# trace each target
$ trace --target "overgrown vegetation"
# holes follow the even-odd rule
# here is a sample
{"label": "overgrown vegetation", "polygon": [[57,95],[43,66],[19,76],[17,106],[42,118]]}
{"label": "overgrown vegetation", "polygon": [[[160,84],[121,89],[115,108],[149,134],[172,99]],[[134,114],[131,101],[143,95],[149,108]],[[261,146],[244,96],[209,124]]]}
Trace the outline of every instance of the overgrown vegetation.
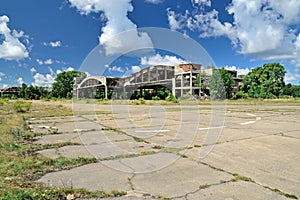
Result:
{"label": "overgrown vegetation", "polygon": [[16,101],[12,103],[12,106],[15,111],[19,113],[23,113],[28,112],[31,106],[31,102],[20,101]]}
{"label": "overgrown vegetation", "polygon": [[[193,82],[194,86],[201,86],[201,90],[206,94],[210,94],[210,98],[213,100],[236,99],[258,98],[265,99],[283,98],[300,97],[300,85],[285,84],[284,79],[286,72],[284,66],[278,63],[268,63],[261,66],[254,68],[247,75],[239,76],[243,78],[243,83],[239,87],[238,92],[233,90],[236,85],[232,76],[228,71],[223,68],[215,70],[207,82],[201,79],[207,75],[203,72],[198,75],[195,81]],[[46,101],[60,99],[71,99],[73,95],[74,78],[77,77],[78,83],[87,76],[85,73],[77,71],[69,71],[67,72],[63,72],[57,75],[51,89],[32,85],[28,86],[23,83],[19,89],[18,93],[1,94],[1,99],[19,99],[17,98],[36,100],[41,99]],[[124,99],[139,100],[131,102],[134,104],[144,104],[143,100],[152,100],[156,101],[161,100],[165,100],[169,102],[177,103],[178,102],[177,98],[173,96],[172,92],[167,88],[163,86],[156,86],[156,87],[149,89],[138,88],[134,91],[127,92],[118,94],[118,99]],[[114,94],[114,89],[108,89],[107,94],[107,99],[105,98],[105,94],[103,89],[94,92],[92,97],[99,100],[102,104],[107,104],[109,99],[113,98]],[[189,93],[188,98],[191,97]]]}
{"label": "overgrown vegetation", "polygon": [[[278,63],[268,63],[270,64],[265,64],[261,67],[254,68],[251,72],[246,75],[243,81],[243,84],[239,87],[240,91],[247,95],[251,98],[277,98],[283,95],[284,85],[285,87],[284,78],[286,72],[283,65],[282,65]],[[243,93],[238,94],[244,97]]]}
{"label": "overgrown vegetation", "polygon": [[[42,175],[48,172],[64,169],[68,169],[90,163],[98,162],[95,158],[79,158],[71,159],[63,157],[60,157],[54,160],[36,155],[35,151],[56,147],[60,147],[71,144],[67,143],[64,143],[52,145],[40,145],[32,143],[33,139],[37,134],[30,132],[26,119],[53,116],[64,116],[68,114],[71,115],[71,111],[65,107],[58,105],[44,106],[42,107],[38,104],[31,104],[30,102],[12,102],[7,100],[1,100],[0,103],[0,158],[0,199],[6,200],[15,199],[30,199],[34,200],[45,199],[65,199],[68,195],[76,197],[95,197],[99,198],[108,197],[115,197],[124,195],[127,192],[119,191],[112,191],[108,192],[100,191],[95,191],[91,192],[83,189],[63,188],[51,188],[37,184],[35,181]],[[27,108],[30,103],[30,109]],[[25,108],[26,112],[22,112]]]}

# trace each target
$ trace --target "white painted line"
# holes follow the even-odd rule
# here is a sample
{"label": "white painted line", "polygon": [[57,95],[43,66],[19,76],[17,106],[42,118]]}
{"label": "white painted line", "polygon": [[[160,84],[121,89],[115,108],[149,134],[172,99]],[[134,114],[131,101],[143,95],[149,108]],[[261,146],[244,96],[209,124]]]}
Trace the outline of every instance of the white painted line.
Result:
{"label": "white painted line", "polygon": [[261,117],[256,117],[257,122],[258,121],[261,120]]}
{"label": "white painted line", "polygon": [[168,132],[171,130],[139,130],[134,132],[139,133],[154,133],[152,132],[156,133],[159,133]]}
{"label": "white painted line", "polygon": [[255,123],[257,121],[250,121],[246,122],[240,123],[240,125],[247,125]]}
{"label": "white painted line", "polygon": [[249,116],[256,117],[256,115],[255,114],[247,113],[245,113]]}
{"label": "white painted line", "polygon": [[38,126],[39,128],[46,129],[50,129],[50,126]]}
{"label": "white painted line", "polygon": [[203,128],[199,128],[199,130],[204,130],[217,129],[225,128],[227,126],[221,126],[219,127],[211,127]]}

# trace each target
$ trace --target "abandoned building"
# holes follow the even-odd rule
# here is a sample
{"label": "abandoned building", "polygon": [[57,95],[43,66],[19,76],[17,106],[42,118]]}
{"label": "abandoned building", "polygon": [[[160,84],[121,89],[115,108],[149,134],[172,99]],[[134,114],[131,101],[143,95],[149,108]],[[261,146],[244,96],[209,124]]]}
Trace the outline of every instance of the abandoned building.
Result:
{"label": "abandoned building", "polygon": [[[215,69],[211,67],[209,68],[204,68],[199,64],[181,64],[173,66],[161,65],[151,66],[143,69],[127,77],[122,78],[103,76],[90,76],[83,79],[81,78],[75,78],[75,82],[73,92],[73,98],[97,98],[97,94],[102,94],[101,98],[114,99],[129,99],[137,92],[142,93],[146,90],[149,92],[163,88],[168,89],[176,98],[181,97],[187,94],[192,95],[197,97],[209,95],[209,87],[203,87],[204,85],[208,86],[208,81],[210,77]],[[236,71],[230,71],[231,74],[236,82],[236,88],[242,80],[237,77]]]}
{"label": "abandoned building", "polygon": [[5,95],[13,95],[17,96],[19,92],[20,88],[18,87],[8,87],[10,88],[6,88],[0,89],[0,97],[4,96]]}

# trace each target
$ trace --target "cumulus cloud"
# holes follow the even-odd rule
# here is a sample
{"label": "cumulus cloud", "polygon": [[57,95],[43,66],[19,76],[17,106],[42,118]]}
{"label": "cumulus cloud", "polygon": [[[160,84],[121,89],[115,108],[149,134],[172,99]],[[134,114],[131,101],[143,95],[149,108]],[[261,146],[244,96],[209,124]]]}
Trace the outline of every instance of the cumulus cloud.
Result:
{"label": "cumulus cloud", "polygon": [[140,71],[142,69],[138,66],[132,66],[131,69],[132,73],[135,73]]}
{"label": "cumulus cloud", "polygon": [[176,15],[174,11],[170,10],[170,8],[168,8],[167,11],[168,20],[170,29],[173,30],[181,29],[182,27],[182,20],[181,22],[179,18],[184,19],[184,17],[180,16],[181,17],[177,17],[180,15]]}
{"label": "cumulus cloud", "polygon": [[38,59],[36,59],[36,61],[39,65],[43,65],[44,62],[42,60]]}
{"label": "cumulus cloud", "polygon": [[52,59],[48,59],[44,61],[44,64],[49,65],[53,64],[53,63]]}
{"label": "cumulus cloud", "polygon": [[[50,73],[46,74],[37,73],[33,75],[34,82],[31,84],[35,86],[47,87],[51,87],[52,83],[55,81],[55,77],[60,73],[64,72],[65,71],[73,71],[74,69],[73,67],[63,68],[61,71],[60,69],[56,70],[56,74],[54,71],[51,67],[48,67]],[[34,71],[33,69],[32,71]],[[36,73],[36,70],[35,71]]]}
{"label": "cumulus cloud", "polygon": [[61,71],[59,68],[56,72],[56,74],[59,74],[63,72],[74,71],[74,68],[73,67],[69,67],[67,68],[63,68]]}
{"label": "cumulus cloud", "polygon": [[188,62],[174,56],[168,56],[170,55],[161,56],[160,54],[156,54],[156,55],[148,57],[142,57],[141,60],[141,64],[144,65],[175,65],[185,63],[187,63]]}
{"label": "cumulus cloud", "polygon": [[209,0],[191,0],[193,5],[196,6],[194,5],[202,6],[206,6],[210,7],[211,5],[211,1]]}
{"label": "cumulus cloud", "polygon": [[22,77],[19,77],[17,80],[17,81],[20,85],[24,83],[24,81]]}
{"label": "cumulus cloud", "polygon": [[163,0],[145,0],[145,2],[155,4],[163,3],[165,1]]}
{"label": "cumulus cloud", "polygon": [[[184,14],[176,13],[172,13],[173,11],[169,10],[168,15],[172,15],[172,19],[169,19],[170,28],[173,28],[172,24],[177,24],[171,20],[175,19],[181,28],[185,28],[200,33],[199,36],[203,38],[224,36],[229,38],[234,46],[240,54],[250,55],[257,59],[266,59],[270,60],[281,59],[288,59],[300,62],[300,52],[298,51],[300,46],[299,30],[300,16],[300,1],[290,0],[280,0],[276,1],[266,0],[254,0],[250,1],[240,0],[233,0],[226,8],[227,13],[232,16],[233,21],[221,21],[219,18],[219,12],[215,9],[195,9],[195,11],[191,13],[185,12]],[[206,6],[210,6],[210,0],[192,0],[193,3],[203,7]]]}
{"label": "cumulus cloud", "polygon": [[0,72],[0,81],[2,81],[2,77],[6,75],[2,72]]}
{"label": "cumulus cloud", "polygon": [[50,42],[46,43],[48,42],[43,42],[43,45],[46,46],[53,47],[54,48],[61,47],[62,46],[62,42],[60,41],[51,41],[53,42]]}
{"label": "cumulus cloud", "polygon": [[10,86],[7,84],[0,84],[0,88],[8,88]]}
{"label": "cumulus cloud", "polygon": [[287,71],[286,76],[285,74],[285,79],[284,79],[286,83],[292,83],[296,82],[296,84],[299,84],[300,82],[300,73],[299,68],[297,68],[292,72],[288,70]]}
{"label": "cumulus cloud", "polygon": [[49,65],[53,64],[53,60],[50,58],[45,60],[44,61],[40,59],[36,59],[36,62],[40,65]]}
{"label": "cumulus cloud", "polygon": [[0,36],[3,35],[4,39],[4,40],[0,45],[0,58],[7,60],[18,60],[29,57],[29,54],[25,46],[20,42],[19,38],[23,37],[25,32],[21,31],[19,32],[15,30],[11,30],[8,26],[9,18],[5,15],[1,16],[0,17]]}
{"label": "cumulus cloud", "polygon": [[225,66],[224,68],[228,70],[232,70],[237,71],[237,74],[240,75],[246,75],[252,70],[248,68],[239,68],[235,66]]}
{"label": "cumulus cloud", "polygon": [[113,66],[111,67],[107,67],[108,71],[111,72],[118,72],[123,73],[124,71],[125,70],[121,68],[123,67],[117,66]]}
{"label": "cumulus cloud", "polygon": [[153,45],[151,39],[147,33],[143,32],[139,32],[136,25],[128,17],[128,12],[132,12],[134,8],[133,7],[130,0],[91,0],[87,1],[77,0],[69,0],[72,6],[78,9],[80,13],[86,15],[92,12],[98,13],[102,12],[106,19],[106,25],[102,27],[102,33],[99,37],[100,44],[104,46],[107,55],[112,55],[122,53],[124,53],[135,50],[149,48],[153,48]]}
{"label": "cumulus cloud", "polygon": [[34,78],[34,82],[31,84],[35,86],[46,87],[51,87],[51,86],[54,81],[55,77],[53,75],[49,74],[43,74],[37,73],[32,77]]}
{"label": "cumulus cloud", "polygon": [[30,70],[31,73],[35,73],[36,71],[36,70],[33,66]]}

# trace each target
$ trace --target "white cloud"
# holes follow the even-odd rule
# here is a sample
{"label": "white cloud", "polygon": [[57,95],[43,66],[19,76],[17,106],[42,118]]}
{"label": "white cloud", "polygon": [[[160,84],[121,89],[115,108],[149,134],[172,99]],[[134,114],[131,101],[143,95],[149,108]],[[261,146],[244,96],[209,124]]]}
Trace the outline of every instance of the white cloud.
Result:
{"label": "white cloud", "polygon": [[296,39],[295,43],[293,44],[295,44],[295,48],[298,50],[300,50],[300,34],[299,34]]}
{"label": "white cloud", "polygon": [[210,7],[211,5],[211,1],[209,0],[191,0],[193,5],[203,6],[207,6]]}
{"label": "white cloud", "polygon": [[44,64],[49,65],[53,64],[53,63],[52,59],[48,59],[44,61]]}
{"label": "white cloud", "polygon": [[6,75],[2,72],[0,72],[0,81],[2,81],[2,77]]}
{"label": "white cloud", "polygon": [[124,53],[135,50],[149,48],[153,48],[153,45],[151,39],[146,32],[139,32],[137,29],[137,25],[132,22],[128,17],[128,12],[132,12],[134,8],[133,7],[130,0],[91,0],[87,1],[77,0],[69,0],[72,6],[77,8],[81,13],[86,15],[92,12],[98,13],[102,11],[107,20],[106,25],[102,27],[102,33],[99,37],[100,44],[104,46],[107,55],[112,55],[120,53]]}
{"label": "white cloud", "polygon": [[54,48],[61,47],[62,46],[62,42],[60,41],[55,41],[51,42],[47,42],[49,43],[45,42],[42,44],[45,46],[49,46]]}
{"label": "white cloud", "polygon": [[[299,28],[300,18],[300,1],[294,0],[279,0],[275,1],[267,0],[253,0],[249,1],[243,0],[234,0],[226,7],[226,11],[233,17],[233,22],[223,21],[219,20],[219,12],[214,9],[206,11],[208,9],[196,9],[190,14],[186,12],[185,14],[173,13],[173,18],[180,23],[180,27],[184,27],[188,29],[200,33],[201,38],[225,36],[229,38],[239,53],[253,56],[256,59],[267,59],[271,60],[280,59],[287,59],[300,61],[300,51],[296,51],[300,46],[300,39],[297,34],[300,30]],[[193,3],[201,4],[201,6],[209,6],[209,0],[192,0]]]}
{"label": "white cloud", "polygon": [[252,70],[248,68],[238,68],[235,66],[225,66],[224,68],[228,70],[232,70],[237,71],[237,74],[240,75],[246,75]]}
{"label": "white cloud", "polygon": [[36,61],[39,65],[43,65],[43,61],[39,59],[36,59]]}
{"label": "white cloud", "polygon": [[31,73],[35,73],[36,71],[36,70],[33,66],[30,70]]}
{"label": "white cloud", "polygon": [[300,82],[300,73],[299,69],[296,68],[294,72],[292,72],[288,70],[287,71],[287,72],[284,79],[286,83],[292,83],[299,84]]}
{"label": "white cloud", "polygon": [[[37,73],[33,76],[34,80],[34,83],[33,81],[32,85],[37,86],[47,87],[51,87],[51,86],[54,81],[56,76],[60,73],[69,71],[73,71],[74,69],[73,67],[63,68],[61,71],[60,69],[56,70],[56,74],[54,71],[51,67],[48,67],[50,73],[46,74]],[[32,67],[31,72],[35,72],[37,71],[33,68]]]}
{"label": "white cloud", "polygon": [[0,88],[8,88],[10,86],[7,84],[2,84],[2,86],[0,86]]}
{"label": "white cloud", "polygon": [[51,86],[54,81],[55,77],[53,75],[49,74],[45,74],[45,75],[38,73],[37,73],[32,77],[34,78],[34,82],[31,84],[35,86],[47,87],[51,87]]}
{"label": "white cloud", "polygon": [[26,58],[30,55],[29,54],[25,46],[20,42],[19,37],[23,37],[24,33],[23,31],[17,32],[16,30],[12,30],[8,27],[7,23],[9,22],[9,18],[7,16],[3,15],[4,16],[0,16],[0,35],[4,35],[4,40],[0,46],[0,58],[7,60],[17,60],[21,59]]}
{"label": "white cloud", "polygon": [[142,57],[141,60],[141,64],[144,65],[175,65],[185,63],[187,63],[188,62],[174,56],[168,56],[170,55],[161,56],[160,54],[156,54],[156,55],[148,57]]}
{"label": "white cloud", "polygon": [[155,4],[163,3],[165,1],[163,0],[145,0],[145,2]]}
{"label": "white cloud", "polygon": [[176,30],[181,28],[181,23],[179,19],[176,19],[176,15],[174,11],[173,11],[168,8],[167,11],[168,20],[169,24],[171,30]]}
{"label": "white cloud", "polygon": [[24,81],[22,77],[19,77],[17,80],[17,81],[20,85],[24,83]]}
{"label": "white cloud", "polygon": [[118,66],[111,66],[113,67],[108,67],[108,71],[111,72],[118,72],[123,73],[124,71],[125,70]]}
{"label": "white cloud", "polygon": [[73,67],[69,67],[67,68],[63,68],[61,71],[59,68],[56,72],[56,74],[59,74],[63,72],[74,71],[74,68]]}
{"label": "white cloud", "polygon": [[40,65],[52,65],[53,64],[53,60],[50,58],[45,60],[44,61],[40,59],[36,59],[36,62]]}
{"label": "white cloud", "polygon": [[138,66],[132,66],[131,69],[132,73],[135,73],[140,71],[142,69]]}

